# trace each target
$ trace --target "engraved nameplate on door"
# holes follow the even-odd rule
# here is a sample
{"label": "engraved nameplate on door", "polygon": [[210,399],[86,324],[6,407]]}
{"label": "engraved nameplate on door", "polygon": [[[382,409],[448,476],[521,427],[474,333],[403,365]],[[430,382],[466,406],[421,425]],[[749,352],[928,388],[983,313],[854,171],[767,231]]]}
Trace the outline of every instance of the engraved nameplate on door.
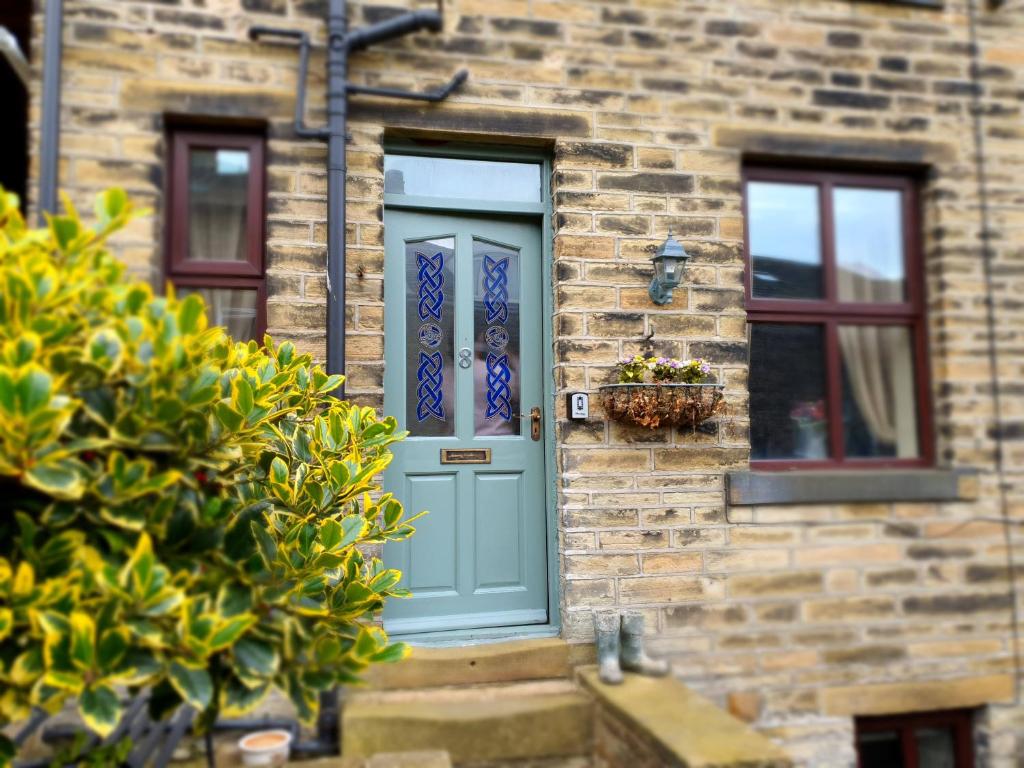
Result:
{"label": "engraved nameplate on door", "polygon": [[440,451],[440,464],[491,464],[491,448],[471,449],[450,449],[442,448]]}

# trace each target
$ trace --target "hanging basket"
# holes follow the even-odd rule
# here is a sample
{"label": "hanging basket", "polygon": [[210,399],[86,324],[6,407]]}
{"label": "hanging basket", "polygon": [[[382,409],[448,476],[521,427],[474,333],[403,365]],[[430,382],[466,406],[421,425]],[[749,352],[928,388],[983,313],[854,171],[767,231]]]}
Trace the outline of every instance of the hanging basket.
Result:
{"label": "hanging basket", "polygon": [[619,422],[654,429],[660,427],[689,427],[693,429],[722,412],[725,407],[722,384],[674,384],[634,383],[601,386],[600,390],[603,407],[609,418]]}

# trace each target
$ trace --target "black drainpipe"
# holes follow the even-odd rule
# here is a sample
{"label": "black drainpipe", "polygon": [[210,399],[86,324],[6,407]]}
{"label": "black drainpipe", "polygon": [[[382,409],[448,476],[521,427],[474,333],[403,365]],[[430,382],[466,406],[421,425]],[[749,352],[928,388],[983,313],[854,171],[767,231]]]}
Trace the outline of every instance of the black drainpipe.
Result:
{"label": "black drainpipe", "polygon": [[[299,44],[298,88],[294,118],[294,129],[297,136],[328,141],[327,260],[328,298],[327,311],[327,371],[332,374],[345,373],[346,274],[346,188],[347,103],[349,95],[356,94],[434,102],[443,101],[467,79],[468,73],[462,69],[445,85],[432,91],[413,93],[395,89],[359,85],[348,82],[348,58],[351,53],[421,29],[440,31],[443,25],[440,10],[424,10],[407,12],[363,28],[347,30],[347,0],[329,0],[327,23],[327,125],[323,128],[309,128],[304,122],[307,69],[311,45],[308,35],[303,31],[257,26],[250,28],[250,38],[275,37],[296,40]],[[338,690],[321,693],[316,740],[298,745],[298,751],[308,754],[321,754],[335,751],[340,747]],[[333,394],[344,398],[344,384]]]}
{"label": "black drainpipe", "polygon": [[60,99],[62,54],[63,0],[47,0],[44,12],[43,64],[43,79],[41,103],[41,120],[39,158],[39,183],[36,209],[40,224],[45,223],[44,212],[54,213],[57,209],[60,124]]}
{"label": "black drainpipe", "polygon": [[[327,69],[328,210],[327,215],[327,369],[329,373],[344,373],[346,356],[346,220],[347,74],[348,63],[347,24],[347,0],[330,0],[327,23],[328,40]],[[344,398],[344,382],[336,394]]]}
{"label": "black drainpipe", "polygon": [[[328,283],[327,316],[327,372],[333,374],[345,372],[345,331],[346,299],[345,295],[346,201],[345,191],[346,171],[347,107],[349,95],[356,94],[434,102],[443,101],[468,78],[466,70],[459,71],[444,87],[421,93],[412,93],[395,89],[364,86],[348,82],[348,58],[350,54],[378,43],[422,29],[438,32],[443,27],[440,11],[426,10],[407,12],[369,26],[349,31],[347,24],[347,0],[329,0],[327,23],[327,125],[323,128],[309,128],[304,123],[306,75],[311,44],[307,34],[301,31],[257,26],[250,28],[250,38],[279,37],[297,40],[300,46],[299,79],[294,125],[296,134],[302,137],[317,138],[328,141],[327,279]],[[334,393],[340,397],[344,397],[344,386]]]}

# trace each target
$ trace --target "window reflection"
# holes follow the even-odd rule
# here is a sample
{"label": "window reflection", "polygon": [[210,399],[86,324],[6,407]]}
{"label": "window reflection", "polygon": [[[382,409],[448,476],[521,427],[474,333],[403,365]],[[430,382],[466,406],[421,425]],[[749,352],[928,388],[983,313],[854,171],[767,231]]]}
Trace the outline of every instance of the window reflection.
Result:
{"label": "window reflection", "polygon": [[915,738],[918,755],[918,761],[920,768],[956,768],[955,747],[955,741],[951,728],[920,728],[915,731]]}
{"label": "window reflection", "polygon": [[752,181],[747,186],[749,242],[753,274],[753,295],[758,298],[789,299],[816,299],[822,297],[822,264],[819,211],[819,189],[816,185]]}
{"label": "window reflection", "polygon": [[536,163],[521,163],[453,158],[398,155],[386,155],[385,160],[385,193],[466,199],[541,202],[541,166]]}
{"label": "window reflection", "polygon": [[896,190],[836,187],[833,192],[835,229],[836,275],[839,299],[848,302],[899,302],[905,299],[905,280],[901,204],[903,195]]}

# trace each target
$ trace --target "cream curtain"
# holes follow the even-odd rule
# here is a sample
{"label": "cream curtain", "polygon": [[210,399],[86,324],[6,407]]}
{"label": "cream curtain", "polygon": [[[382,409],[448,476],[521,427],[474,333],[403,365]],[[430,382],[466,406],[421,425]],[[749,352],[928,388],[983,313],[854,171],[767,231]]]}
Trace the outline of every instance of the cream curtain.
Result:
{"label": "cream curtain", "polygon": [[911,339],[909,328],[902,326],[849,325],[840,327],[838,332],[841,351],[853,398],[869,430],[878,442],[895,447],[895,455],[900,458],[912,458],[918,456],[918,448]]}
{"label": "cream curtain", "polygon": [[217,202],[209,200],[193,201],[189,213],[189,258],[193,260],[226,261],[244,261],[246,257],[246,206],[244,198],[240,201],[223,201]]}

